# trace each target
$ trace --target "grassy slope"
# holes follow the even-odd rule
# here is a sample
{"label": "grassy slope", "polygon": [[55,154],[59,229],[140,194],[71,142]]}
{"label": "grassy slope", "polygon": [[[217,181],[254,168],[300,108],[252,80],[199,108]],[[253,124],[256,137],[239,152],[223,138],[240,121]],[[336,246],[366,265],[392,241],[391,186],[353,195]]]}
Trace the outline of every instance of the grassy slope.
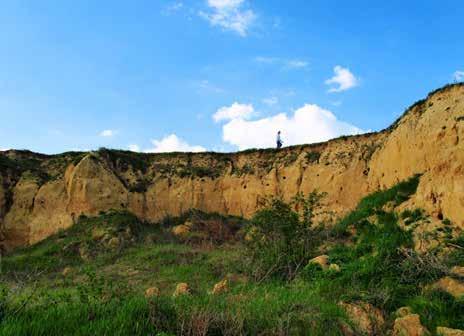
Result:
{"label": "grassy slope", "polygon": [[[169,227],[183,222],[190,217],[169,220],[157,227],[146,225],[127,213],[107,213],[95,218],[82,218],[77,225],[34,246],[16,252],[3,260],[1,280],[5,289],[0,296],[0,335],[96,335],[154,335],[179,334],[200,335],[283,334],[340,335],[342,321],[349,322],[336,303],[343,301],[367,301],[382,309],[387,317],[389,329],[394,318],[393,312],[401,306],[409,305],[420,314],[424,324],[432,330],[438,325],[464,329],[464,302],[455,300],[445,293],[429,290],[426,286],[443,275],[445,271],[423,256],[419,265],[417,255],[405,256],[405,251],[411,251],[412,244],[411,233],[400,228],[395,214],[381,210],[388,203],[400,204],[416,191],[418,176],[388,190],[370,195],[361,201],[357,209],[339,222],[328,238],[334,244],[328,253],[332,261],[341,266],[341,273],[325,272],[313,266],[307,266],[295,280],[286,282],[273,279],[257,282],[246,276],[249,271],[244,246],[239,240],[220,245],[181,242],[169,234]],[[120,237],[123,241],[118,248],[112,248],[92,238],[96,231],[103,232],[112,237]],[[208,294],[214,284],[225,278],[232,279],[230,292],[220,295]],[[192,295],[178,298],[170,297],[178,282],[188,282],[192,289]],[[144,289],[156,285],[161,291],[161,297],[148,300],[143,297]],[[446,261],[449,265],[463,264],[464,256],[459,252],[454,252]],[[227,219],[195,213],[195,218],[202,216],[237,225],[237,219]],[[74,269],[70,276],[64,277],[60,273],[68,265]],[[88,260],[80,258],[83,250]]]}

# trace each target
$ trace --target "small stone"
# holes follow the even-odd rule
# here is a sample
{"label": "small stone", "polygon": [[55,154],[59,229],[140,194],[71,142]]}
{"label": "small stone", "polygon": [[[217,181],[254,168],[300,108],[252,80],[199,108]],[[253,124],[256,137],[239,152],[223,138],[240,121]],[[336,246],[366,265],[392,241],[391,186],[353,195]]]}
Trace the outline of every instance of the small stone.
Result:
{"label": "small stone", "polygon": [[310,260],[309,263],[310,264],[315,264],[320,265],[323,270],[327,270],[328,269],[330,264],[329,261],[329,256],[325,255],[321,255]]}
{"label": "small stone", "polygon": [[381,330],[385,322],[382,312],[377,308],[366,302],[348,303],[341,302],[339,304],[345,311],[347,315],[359,331],[363,333],[368,335],[372,335],[376,334],[380,330]]}
{"label": "small stone", "polygon": [[411,308],[406,306],[404,307],[402,307],[396,310],[395,315],[397,317],[404,317],[413,313]]}
{"label": "small stone", "polygon": [[464,332],[463,330],[447,328],[448,327],[437,327],[437,335],[440,336],[464,336]]}
{"label": "small stone", "polygon": [[186,295],[190,294],[190,289],[187,283],[179,283],[176,287],[176,288],[173,294],[173,297],[177,297],[182,295]]}
{"label": "small stone", "polygon": [[228,281],[229,280],[225,279],[214,285],[212,292],[212,294],[216,295],[225,293],[226,292],[229,290]]}
{"label": "small stone", "polygon": [[464,267],[462,266],[454,266],[451,270],[451,274],[459,277],[464,277]]}
{"label": "small stone", "polygon": [[448,276],[441,279],[434,284],[434,288],[442,290],[448,293],[454,297],[457,298],[464,296],[464,283],[451,277]]}
{"label": "small stone", "polygon": [[172,232],[174,235],[178,237],[182,237],[188,234],[190,231],[191,230],[189,226],[185,225],[179,225],[174,227],[173,226]]}
{"label": "small stone", "polygon": [[70,276],[73,271],[74,270],[70,267],[65,267],[62,272],[62,275],[65,277]]}
{"label": "small stone", "polygon": [[145,292],[145,297],[147,298],[158,297],[160,294],[160,290],[156,287],[149,287]]}
{"label": "small stone", "polygon": [[338,272],[342,271],[341,270],[339,265],[337,264],[330,264],[329,269],[329,271]]}
{"label": "small stone", "polygon": [[114,237],[112,238],[108,241],[107,246],[110,248],[115,249],[119,247],[121,242],[119,238],[118,237]]}
{"label": "small stone", "polygon": [[394,323],[393,336],[430,336],[429,331],[421,324],[419,315],[415,314],[411,314],[400,318],[397,318]]}

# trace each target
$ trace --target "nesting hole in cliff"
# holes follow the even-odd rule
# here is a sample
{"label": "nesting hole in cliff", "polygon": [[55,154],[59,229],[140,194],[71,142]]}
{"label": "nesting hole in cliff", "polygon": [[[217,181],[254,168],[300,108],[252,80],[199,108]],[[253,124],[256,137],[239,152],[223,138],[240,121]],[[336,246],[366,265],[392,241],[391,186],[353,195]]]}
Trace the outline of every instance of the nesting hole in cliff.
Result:
{"label": "nesting hole in cliff", "polygon": [[284,175],[283,177],[284,181],[286,178]]}
{"label": "nesting hole in cliff", "polygon": [[444,218],[443,213],[441,212],[439,212],[437,216],[438,220],[442,221]]}
{"label": "nesting hole in cliff", "polygon": [[268,183],[266,183],[266,186],[270,186],[270,184]]}
{"label": "nesting hole in cliff", "polygon": [[243,189],[247,189],[247,186],[245,185],[244,184]]}

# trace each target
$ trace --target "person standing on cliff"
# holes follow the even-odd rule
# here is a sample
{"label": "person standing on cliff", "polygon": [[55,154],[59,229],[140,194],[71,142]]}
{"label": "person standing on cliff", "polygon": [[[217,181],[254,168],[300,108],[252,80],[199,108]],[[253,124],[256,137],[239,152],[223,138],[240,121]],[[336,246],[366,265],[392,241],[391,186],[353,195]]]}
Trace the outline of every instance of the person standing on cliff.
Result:
{"label": "person standing on cliff", "polygon": [[277,148],[280,149],[282,147],[283,143],[282,139],[281,138],[281,131],[279,130],[277,134],[277,140],[276,138]]}

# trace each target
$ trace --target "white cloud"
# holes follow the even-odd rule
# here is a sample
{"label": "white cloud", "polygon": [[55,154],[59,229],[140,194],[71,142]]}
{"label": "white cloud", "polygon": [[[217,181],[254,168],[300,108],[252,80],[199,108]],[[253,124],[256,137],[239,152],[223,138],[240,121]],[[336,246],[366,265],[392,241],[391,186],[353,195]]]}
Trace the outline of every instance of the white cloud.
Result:
{"label": "white cloud", "polygon": [[128,149],[131,151],[136,152],[140,152],[140,147],[136,144],[132,144],[128,146]]}
{"label": "white cloud", "polygon": [[453,75],[454,80],[457,82],[459,82],[464,81],[464,71],[456,71]]}
{"label": "white cloud", "polygon": [[306,68],[308,66],[308,62],[300,60],[291,60],[287,61],[287,67],[290,68],[298,69],[301,68]]}
{"label": "white cloud", "polygon": [[224,89],[211,83],[210,81],[206,80],[202,80],[195,83],[195,85],[201,90],[216,93],[224,93],[225,91]]}
{"label": "white cloud", "polygon": [[168,5],[163,9],[162,14],[165,15],[169,15],[179,11],[183,9],[184,5],[183,2],[180,1],[176,1]]}
{"label": "white cloud", "polygon": [[245,0],[208,0],[208,2],[209,6],[220,9],[231,8],[235,8],[241,5],[244,1]]}
{"label": "white cloud", "polygon": [[274,147],[276,135],[278,130],[282,130],[282,135],[285,145],[290,145],[319,142],[324,141],[343,135],[347,135],[358,134],[364,132],[360,128],[345,122],[338,120],[333,113],[318,106],[308,104],[296,110],[292,115],[288,116],[284,112],[270,117],[254,120],[249,120],[239,117],[232,119],[223,125],[223,140],[228,143],[236,146],[241,150],[249,148],[261,148]]}
{"label": "white cloud", "polygon": [[74,147],[70,149],[70,151],[77,152],[89,152],[93,150],[89,148],[84,148]]}
{"label": "white cloud", "polygon": [[145,152],[159,153],[162,152],[203,152],[207,150],[201,146],[195,146],[189,145],[185,140],[181,139],[174,134],[172,134],[165,137],[160,140],[151,140],[152,144],[153,144],[153,148],[145,150]]}
{"label": "white cloud", "polygon": [[243,37],[247,35],[250,27],[256,19],[255,13],[250,9],[244,9],[245,0],[208,0],[208,6],[210,11],[207,13],[201,11],[199,15],[208,21],[213,26],[218,26],[224,29],[236,32],[238,34]]}
{"label": "white cloud", "polygon": [[335,85],[337,86],[329,88],[329,92],[341,92],[357,86],[359,81],[353,74],[350,70],[338,65],[334,67],[334,71],[335,75],[331,78],[325,81],[325,85]]}
{"label": "white cloud", "polygon": [[231,106],[219,108],[216,113],[213,115],[213,119],[217,122],[224,120],[243,119],[247,119],[251,117],[254,113],[254,109],[252,105],[248,104],[240,104],[236,102],[231,105]]}
{"label": "white cloud", "polygon": [[108,129],[106,130],[104,130],[99,133],[99,136],[104,137],[111,137],[117,134],[117,131]]}
{"label": "white cloud", "polygon": [[308,61],[297,59],[287,59],[276,57],[257,56],[254,59],[255,62],[269,65],[276,64],[280,65],[283,69],[303,69],[308,67],[309,63]]}
{"label": "white cloud", "polygon": [[259,63],[272,64],[279,61],[279,59],[278,58],[268,57],[260,56],[256,56],[254,60]]}
{"label": "white cloud", "polygon": [[262,102],[267,105],[269,106],[273,106],[277,104],[279,101],[277,97],[273,96],[274,97],[270,97],[262,99]]}

